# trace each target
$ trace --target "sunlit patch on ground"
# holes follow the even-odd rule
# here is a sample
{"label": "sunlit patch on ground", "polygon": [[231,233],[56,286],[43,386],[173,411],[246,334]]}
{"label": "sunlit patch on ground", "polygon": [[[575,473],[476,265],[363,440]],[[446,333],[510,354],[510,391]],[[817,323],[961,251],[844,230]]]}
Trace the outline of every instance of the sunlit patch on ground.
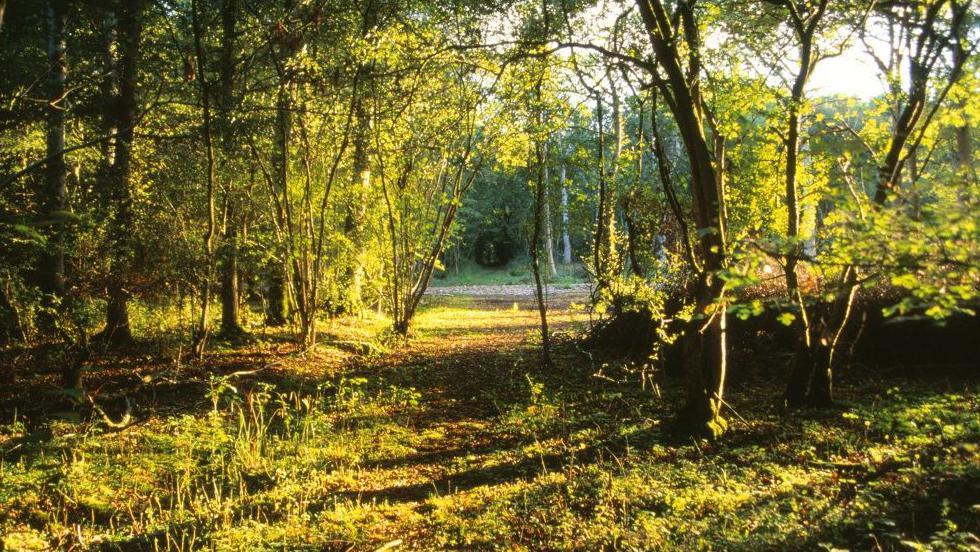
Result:
{"label": "sunlit patch on ground", "polygon": [[[537,310],[526,299],[442,297],[428,300],[407,346],[389,341],[379,320],[325,322],[321,348],[299,354],[263,342],[214,354],[205,366],[186,366],[182,372],[152,372],[159,381],[186,379],[182,394],[145,410],[140,423],[117,431],[100,420],[31,420],[5,412],[0,429],[0,523],[6,550],[89,549],[372,549],[398,540],[408,549],[582,550],[895,548],[976,549],[980,490],[980,397],[974,383],[887,381],[883,384],[840,389],[846,402],[833,411],[783,414],[759,397],[778,397],[780,381],[745,382],[751,393],[732,390],[731,402],[738,412],[730,435],[718,445],[665,442],[659,427],[681,396],[680,383],[657,376],[660,395],[614,362],[602,369],[608,377],[594,377],[601,365],[568,339],[559,339],[551,367],[539,364]],[[572,333],[583,329],[589,314],[567,300],[549,314],[553,331]],[[376,341],[380,352],[350,353],[345,343]]]}

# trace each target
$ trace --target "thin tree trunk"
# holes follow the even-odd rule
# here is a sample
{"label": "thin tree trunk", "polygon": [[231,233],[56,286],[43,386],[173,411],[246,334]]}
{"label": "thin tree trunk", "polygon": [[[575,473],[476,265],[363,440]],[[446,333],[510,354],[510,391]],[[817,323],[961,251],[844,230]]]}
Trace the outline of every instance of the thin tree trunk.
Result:
{"label": "thin tree trunk", "polygon": [[638,113],[637,120],[637,128],[635,148],[636,153],[635,178],[631,188],[623,197],[623,213],[626,230],[628,259],[631,273],[641,278],[645,275],[640,260],[638,250],[640,241],[638,224],[633,212],[638,195],[638,191],[644,179],[644,167],[643,163],[645,147],[644,123],[644,107],[645,99],[639,95],[637,109]]}
{"label": "thin tree trunk", "polygon": [[[612,101],[613,149],[610,161],[611,169],[607,171],[605,165],[603,140],[600,140],[600,191],[599,230],[597,273],[597,286],[599,290],[608,288],[615,276],[619,273],[620,263],[618,251],[616,220],[616,205],[618,165],[623,143],[623,119],[618,91],[610,76],[610,86]],[[601,119],[601,108],[599,114]]]}
{"label": "thin tree trunk", "polygon": [[194,350],[198,357],[203,357],[210,330],[210,310],[215,259],[214,258],[214,237],[216,228],[214,190],[215,172],[215,152],[213,142],[210,91],[210,85],[207,80],[207,61],[202,43],[202,24],[198,0],[193,0],[191,4],[195,54],[197,63],[197,77],[201,94],[202,132],[206,158],[206,186],[207,226],[204,237],[205,272],[201,288],[201,312],[195,339]]}
{"label": "thin tree trunk", "polygon": [[561,209],[562,231],[562,261],[564,265],[570,265],[572,262],[572,256],[571,243],[569,229],[569,194],[566,176],[566,164],[563,158],[561,163],[559,177],[559,187],[561,191]]}
{"label": "thin tree trunk", "polygon": [[602,97],[597,92],[596,97],[597,142],[597,167],[599,191],[598,204],[596,213],[595,228],[593,242],[593,267],[596,279],[596,294],[601,293],[607,286],[604,250],[606,224],[604,224],[604,216],[607,211],[608,193],[608,186],[605,167],[605,141]]}
{"label": "thin tree trunk", "polygon": [[[344,291],[344,309],[351,314],[358,314],[363,308],[362,290],[367,239],[366,221],[368,192],[371,184],[371,164],[369,144],[370,116],[362,101],[358,99],[355,110],[357,124],[354,135],[353,176],[352,186],[354,191],[348,203],[345,221],[345,231],[353,245],[351,256],[351,265],[346,275],[346,283],[347,287]],[[366,71],[366,67],[359,70]]]}
{"label": "thin tree trunk", "polygon": [[623,212],[626,232],[627,244],[627,252],[631,272],[636,276],[643,277],[644,273],[640,263],[638,251],[639,233],[638,225],[632,213],[633,203],[635,200],[635,189],[629,192],[624,198],[623,207]]}
{"label": "thin tree trunk", "polygon": [[295,297],[291,291],[294,287],[290,285],[290,274],[293,252],[294,231],[292,222],[289,191],[289,152],[291,133],[291,101],[289,87],[284,75],[279,75],[281,79],[277,102],[275,137],[274,143],[276,147],[274,184],[280,197],[281,207],[281,225],[284,232],[283,241],[279,246],[278,260],[282,265],[273,271],[270,293],[276,295],[275,300],[270,297],[270,306],[276,313],[270,318],[273,323],[281,316],[280,325],[286,322],[287,297]]}
{"label": "thin tree trunk", "polygon": [[788,300],[795,308],[793,325],[797,338],[789,383],[784,396],[786,404],[791,407],[799,407],[805,399],[808,382],[816,364],[816,357],[810,335],[811,330],[806,305],[799,287],[797,267],[801,251],[799,240],[800,211],[797,180],[799,164],[801,109],[807,81],[813,69],[812,48],[814,35],[828,1],[822,0],[815,12],[804,21],[798,11],[792,11],[791,23],[799,43],[799,65],[791,91],[787,116],[785,183],[785,201],[787,209],[787,236],[790,246],[784,258],[784,273]]}
{"label": "thin tree trunk", "polygon": [[542,207],[543,211],[544,238],[546,257],[549,273],[551,277],[557,276],[557,270],[555,262],[553,235],[549,195],[548,145],[547,140],[543,145],[543,158],[541,171],[543,172],[542,180],[542,184],[543,189],[541,193],[543,197]]}
{"label": "thin tree trunk", "polygon": [[[49,73],[48,77],[47,132],[46,146],[49,159],[46,168],[46,188],[40,201],[43,218],[51,219],[48,244],[39,264],[39,281],[41,290],[44,294],[47,308],[41,318],[42,326],[46,332],[57,331],[62,322],[58,320],[58,313],[65,313],[65,229],[59,212],[66,210],[66,166],[64,157],[65,143],[65,108],[64,101],[67,66],[65,32],[65,2],[61,0],[49,0],[47,10]],[[78,388],[81,384],[81,362],[66,358],[62,367],[61,379],[63,388]]]}
{"label": "thin tree trunk", "polygon": [[539,310],[542,345],[542,357],[544,363],[550,363],[550,339],[547,318],[547,308],[545,300],[540,267],[540,241],[542,232],[544,203],[545,199],[544,184],[545,163],[541,144],[535,144],[536,161],[538,165],[537,178],[535,189],[534,224],[531,247],[532,261],[532,271],[535,283],[535,292]]}
{"label": "thin tree trunk", "polygon": [[[116,27],[116,14],[111,8],[105,8],[102,13],[102,28],[100,49],[102,69],[102,74],[99,83],[99,91],[102,108],[101,131],[106,136],[113,136],[117,135],[115,105],[116,99],[116,62],[113,51],[117,36]],[[114,148],[118,138],[105,140],[99,143],[101,155],[99,172],[100,188],[103,193],[103,200],[109,201],[111,185],[108,181],[115,161]]]}
{"label": "thin tree trunk", "polygon": [[[956,106],[962,113],[963,123],[957,126],[954,131],[956,144],[956,169],[967,181],[963,184],[975,185],[978,180],[976,167],[973,161],[973,149],[970,119],[966,111],[967,103],[965,99],[959,101]],[[954,53],[954,65],[965,66],[967,53],[962,48],[955,48]],[[964,192],[969,186],[963,185]]]}

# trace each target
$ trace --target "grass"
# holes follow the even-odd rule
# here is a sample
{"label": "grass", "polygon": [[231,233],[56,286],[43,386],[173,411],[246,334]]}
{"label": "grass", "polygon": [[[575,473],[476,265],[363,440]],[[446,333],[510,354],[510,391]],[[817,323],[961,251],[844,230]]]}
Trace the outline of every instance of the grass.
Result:
{"label": "grass", "polygon": [[[585,322],[583,313],[558,305],[552,316],[558,343],[553,366],[539,364],[532,304],[498,305],[462,298],[434,298],[420,314],[413,342],[370,357],[354,357],[327,347],[302,354],[272,337],[244,348],[217,351],[200,364],[177,366],[163,358],[103,358],[88,376],[89,388],[110,418],[118,418],[127,397],[137,423],[119,430],[91,412],[77,420],[51,407],[50,377],[22,375],[20,389],[0,394],[0,524],[5,550],[193,550],[371,550],[396,541],[410,549],[597,550],[976,549],[980,495],[980,389],[975,382],[940,377],[913,379],[890,372],[843,374],[838,409],[787,414],[772,406],[783,371],[758,368],[733,377],[731,393],[733,429],[720,444],[668,442],[659,427],[682,395],[680,382],[582,353],[572,339]],[[367,337],[364,328],[381,325],[348,321],[330,329],[339,336]]]}
{"label": "grass", "polygon": [[[481,266],[471,261],[463,261],[457,269],[452,266],[447,266],[446,270],[436,273],[431,285],[436,287],[450,286],[491,285],[497,286],[506,285],[528,285],[533,284],[533,277],[531,271],[529,258],[519,258],[511,261],[505,266],[497,268]],[[545,274],[547,270],[542,271],[546,282],[559,286],[588,282],[588,277],[584,268],[579,264],[564,265],[558,262],[556,266],[557,274],[553,276]]]}

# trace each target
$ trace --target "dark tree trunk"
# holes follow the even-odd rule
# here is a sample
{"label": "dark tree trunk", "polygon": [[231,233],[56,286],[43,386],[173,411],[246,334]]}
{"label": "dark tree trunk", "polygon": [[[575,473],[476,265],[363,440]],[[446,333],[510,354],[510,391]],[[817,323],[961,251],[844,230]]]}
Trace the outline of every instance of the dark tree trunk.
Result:
{"label": "dark tree trunk", "polygon": [[[954,131],[956,143],[956,163],[957,171],[967,180],[966,184],[975,185],[978,181],[976,167],[973,162],[973,148],[970,121],[965,112],[967,105],[966,100],[961,100],[956,107],[964,111],[963,116],[963,124],[956,127]],[[962,48],[954,48],[954,65],[965,66],[967,54]],[[963,185],[966,190],[967,186]]]}
{"label": "dark tree trunk", "polygon": [[132,334],[129,322],[128,303],[129,293],[118,283],[110,284],[106,315],[106,325],[101,337],[109,344],[115,346],[123,346],[132,342]]}
{"label": "dark tree trunk", "polygon": [[221,288],[221,300],[222,310],[221,333],[229,338],[245,333],[239,323],[240,319],[238,263],[238,238],[237,223],[234,210],[231,210],[229,214],[228,228],[221,257],[221,271],[222,275]]}
{"label": "dark tree trunk", "polygon": [[833,351],[829,345],[817,344],[812,358],[815,360],[811,374],[809,388],[806,400],[808,405],[823,408],[833,404],[833,389],[832,382],[833,378],[832,361]]}
{"label": "dark tree trunk", "polygon": [[[727,318],[724,309],[720,308],[706,318],[696,317],[689,323],[684,336],[685,373],[687,386],[687,400],[674,423],[673,430],[681,434],[714,440],[721,436],[728,428],[727,422],[721,415],[727,366],[726,326]],[[722,283],[716,282],[712,285],[703,280],[697,284],[697,312],[708,312],[721,292]]]}
{"label": "dark tree trunk", "polygon": [[608,288],[615,276],[619,275],[620,263],[618,252],[616,221],[617,169],[623,141],[623,121],[618,91],[610,78],[610,85],[612,101],[613,149],[610,161],[611,169],[606,169],[604,134],[603,129],[601,98],[598,98],[597,114],[599,127],[598,155],[599,173],[599,203],[595,244],[596,284],[597,292]]}
{"label": "dark tree trunk", "polygon": [[132,167],[134,131],[137,115],[137,71],[142,30],[141,20],[142,0],[121,0],[117,18],[120,56],[119,69],[119,95],[116,104],[116,126],[118,130],[111,174],[113,218],[112,222],[113,236],[112,267],[108,289],[109,295],[106,316],[106,326],[102,333],[110,345],[122,345],[133,341],[128,312],[128,302],[130,294],[126,287],[128,273],[132,268],[134,249],[132,233],[133,229],[132,199],[130,185]]}
{"label": "dark tree trunk", "polygon": [[639,258],[638,247],[640,239],[638,235],[639,231],[637,223],[634,217],[633,212],[635,197],[635,190],[631,190],[629,194],[624,198],[623,207],[623,212],[625,224],[627,243],[627,251],[629,264],[631,273],[639,277],[644,277],[644,272]]}
{"label": "dark tree trunk", "polygon": [[222,153],[223,174],[226,179],[226,193],[233,196],[227,199],[228,207],[226,227],[220,259],[221,265],[221,333],[229,338],[245,333],[240,324],[239,281],[238,270],[238,222],[236,204],[232,182],[227,175],[230,170],[231,158],[234,154],[235,138],[231,123],[231,111],[234,107],[234,53],[238,7],[237,0],[223,0],[221,5],[222,31],[222,42],[220,66],[220,94],[219,99],[221,108],[218,118],[221,136],[220,149]]}
{"label": "dark tree trunk", "polygon": [[[370,136],[370,116],[361,99],[358,99],[355,106],[356,124],[353,142],[353,177],[352,182],[353,192],[348,202],[344,230],[349,237],[353,247],[351,254],[351,264],[345,276],[345,288],[343,292],[344,310],[352,314],[358,314],[362,309],[362,284],[364,269],[364,258],[367,239],[366,222],[368,193],[371,181]],[[368,69],[361,67],[358,75],[361,79]]]}
{"label": "dark tree trunk", "polygon": [[534,222],[531,247],[532,261],[532,271],[535,284],[535,290],[540,318],[543,363],[550,363],[550,337],[548,328],[547,313],[541,274],[540,259],[540,244],[542,233],[544,204],[546,200],[545,191],[546,158],[544,152],[546,146],[537,143],[536,147],[537,177],[535,185]]}
{"label": "dark tree trunk", "polygon": [[265,324],[268,326],[278,327],[284,325],[286,322],[285,284],[282,271],[282,267],[277,265],[272,265],[268,267],[267,284],[267,298],[265,318]]}
{"label": "dark tree trunk", "polygon": [[[65,148],[65,105],[63,101],[67,68],[64,31],[65,19],[64,0],[50,0],[47,9],[49,72],[48,76],[47,135],[46,141],[48,160],[46,167],[45,188],[39,200],[42,209],[41,218],[50,223],[49,242],[38,268],[40,289],[52,299],[63,296],[65,291],[64,272],[64,228],[57,213],[66,209],[66,166],[63,152]],[[49,307],[56,307],[57,299],[49,303]]]}
{"label": "dark tree trunk", "polygon": [[815,367],[812,348],[801,339],[797,339],[796,348],[792,357],[790,375],[784,395],[785,405],[791,408],[799,408],[806,404],[810,380]]}
{"label": "dark tree trunk", "polygon": [[[46,186],[40,202],[42,209],[41,217],[50,223],[47,248],[41,257],[38,270],[40,288],[45,295],[46,308],[40,320],[41,326],[45,331],[58,333],[70,344],[70,340],[58,313],[65,313],[65,227],[60,213],[66,209],[66,166],[64,157],[65,143],[65,109],[64,100],[67,69],[65,34],[65,2],[61,0],[50,0],[47,8],[49,69],[48,81],[47,130],[47,144],[48,162],[46,168]],[[81,361],[66,357],[61,374],[62,386],[66,388],[79,388],[81,384]]]}
{"label": "dark tree trunk", "polygon": [[603,249],[606,227],[604,223],[604,216],[607,211],[608,190],[605,166],[605,140],[602,97],[596,93],[597,155],[598,191],[598,204],[596,212],[595,228],[593,236],[593,266],[596,282],[596,288],[595,293],[599,293],[607,287],[605,263]]}
{"label": "dark tree trunk", "polygon": [[801,104],[804,99],[805,87],[813,68],[813,38],[827,5],[827,0],[821,0],[814,13],[804,19],[800,17],[798,11],[793,11],[789,21],[799,43],[799,64],[791,90],[788,107],[787,130],[785,137],[786,159],[784,174],[785,193],[784,198],[787,209],[787,236],[791,245],[784,258],[784,273],[788,302],[795,307],[793,327],[797,337],[790,377],[784,396],[786,406],[797,407],[806,401],[808,386],[816,365],[807,308],[799,287],[797,271],[798,260],[802,251],[799,241],[800,210],[799,203],[798,177],[800,142]]}

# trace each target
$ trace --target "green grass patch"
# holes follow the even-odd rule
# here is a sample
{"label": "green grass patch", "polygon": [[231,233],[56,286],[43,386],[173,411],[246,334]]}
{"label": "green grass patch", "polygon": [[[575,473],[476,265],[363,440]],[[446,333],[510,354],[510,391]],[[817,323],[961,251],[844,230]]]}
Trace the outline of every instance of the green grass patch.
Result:
{"label": "green grass patch", "polygon": [[[431,283],[433,287],[448,286],[495,285],[528,285],[533,284],[533,277],[529,258],[518,258],[511,261],[505,266],[497,268],[481,266],[471,261],[463,261],[457,269],[453,266],[448,266],[445,270],[436,272]],[[563,265],[556,264],[557,275],[547,274],[547,270],[542,264],[542,274],[546,282],[556,285],[567,285],[588,282],[588,275],[580,264]]]}

